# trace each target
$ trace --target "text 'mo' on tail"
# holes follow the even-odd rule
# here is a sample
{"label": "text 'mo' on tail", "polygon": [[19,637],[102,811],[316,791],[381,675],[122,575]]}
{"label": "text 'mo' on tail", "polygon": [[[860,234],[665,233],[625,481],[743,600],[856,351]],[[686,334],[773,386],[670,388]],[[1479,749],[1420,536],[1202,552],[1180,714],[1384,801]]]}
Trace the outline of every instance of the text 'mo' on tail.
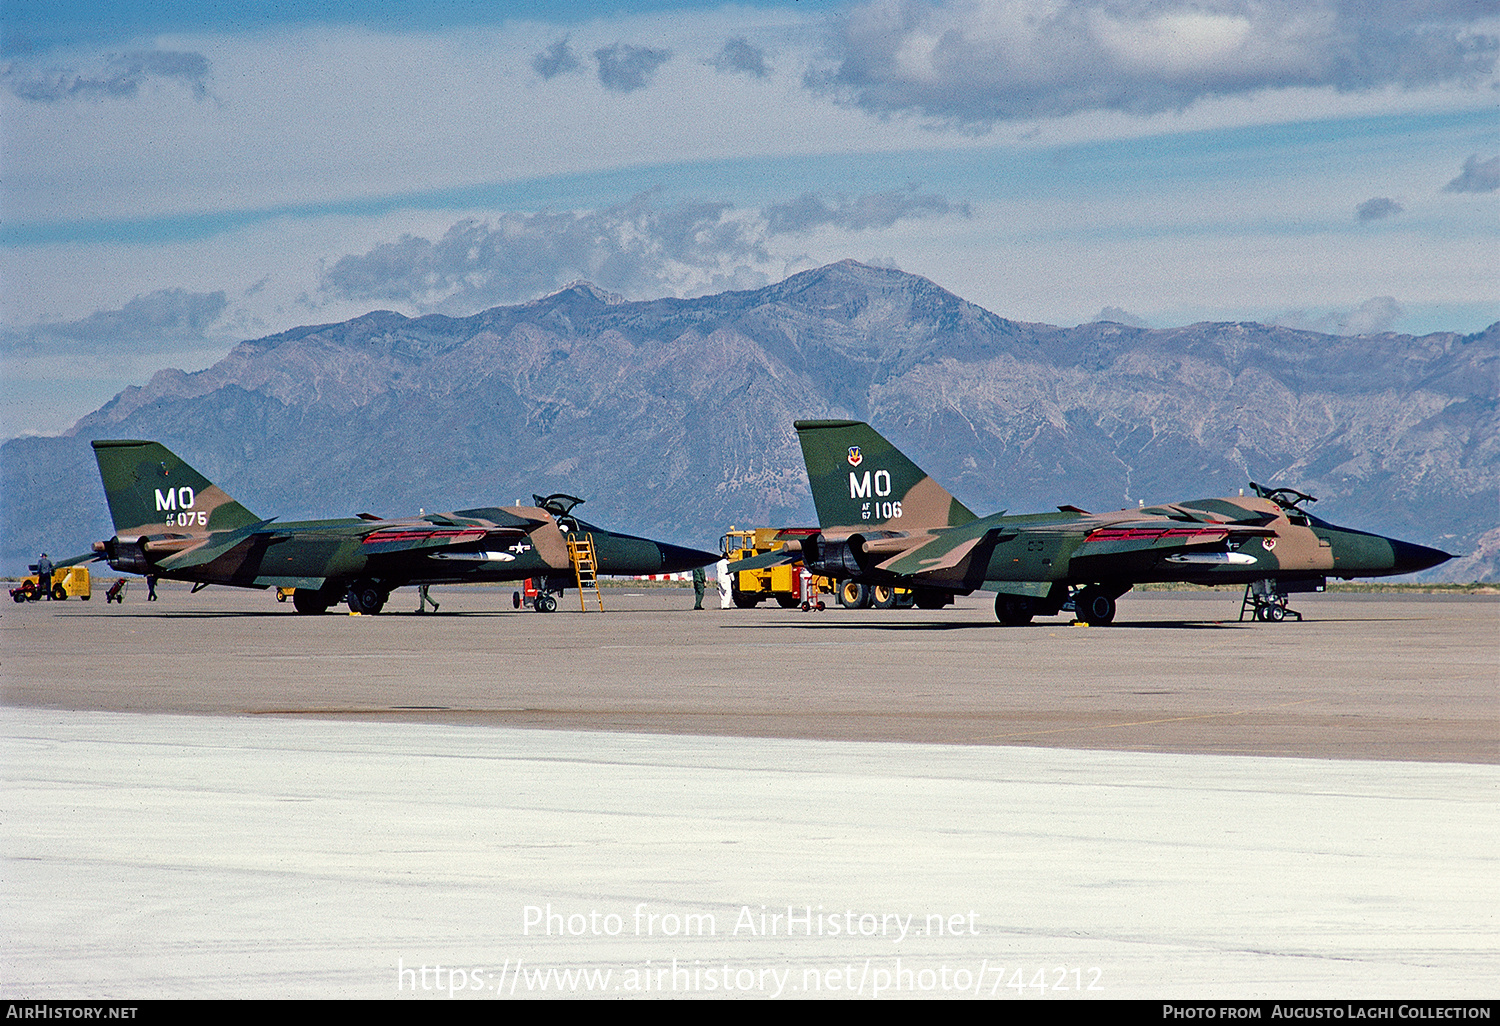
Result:
{"label": "text 'mo' on tail", "polygon": [[916,531],[963,524],[976,519],[974,514],[866,423],[853,421],[797,421],[795,425],[803,452],[816,509],[823,528],[881,526],[889,530]]}
{"label": "text 'mo' on tail", "polygon": [[258,523],[259,519],[159,442],[135,440],[97,440],[92,442],[117,536],[164,534],[194,535],[249,526]]}

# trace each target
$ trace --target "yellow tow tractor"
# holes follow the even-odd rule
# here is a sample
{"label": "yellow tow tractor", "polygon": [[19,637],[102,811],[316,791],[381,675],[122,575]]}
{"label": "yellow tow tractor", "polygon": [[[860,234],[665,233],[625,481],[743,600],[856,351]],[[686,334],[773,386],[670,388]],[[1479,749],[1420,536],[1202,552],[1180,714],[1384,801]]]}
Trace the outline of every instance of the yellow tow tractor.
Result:
{"label": "yellow tow tractor", "polygon": [[[807,601],[809,594],[831,594],[846,608],[904,608],[912,605],[914,596],[911,591],[882,584],[870,585],[851,580],[839,581],[819,576],[809,576],[807,586],[803,584],[804,566],[798,562],[761,569],[740,571],[732,576],[731,593],[735,605],[741,608],[750,608],[771,597],[783,608],[797,608]],[[816,532],[816,528],[778,528],[737,529],[732,527],[721,540],[721,550],[730,562],[747,559],[799,545],[802,538]]]}
{"label": "yellow tow tractor", "polygon": [[[91,596],[91,580],[88,568],[84,566],[72,566],[55,570],[52,575],[51,598],[59,602],[73,596],[88,602]],[[44,597],[40,585],[40,579],[33,566],[33,573],[23,579],[19,586],[10,590],[11,596],[15,602],[38,601]]]}
{"label": "yellow tow tractor", "polygon": [[[802,576],[803,568],[801,561],[757,570],[744,570],[733,574],[731,580],[731,594],[734,604],[740,608],[752,608],[768,598],[774,599],[782,608],[796,608],[803,602]],[[774,551],[781,551],[790,539],[782,537],[782,532],[776,528],[740,529],[732,528],[721,538],[721,551],[729,562],[751,558]]]}

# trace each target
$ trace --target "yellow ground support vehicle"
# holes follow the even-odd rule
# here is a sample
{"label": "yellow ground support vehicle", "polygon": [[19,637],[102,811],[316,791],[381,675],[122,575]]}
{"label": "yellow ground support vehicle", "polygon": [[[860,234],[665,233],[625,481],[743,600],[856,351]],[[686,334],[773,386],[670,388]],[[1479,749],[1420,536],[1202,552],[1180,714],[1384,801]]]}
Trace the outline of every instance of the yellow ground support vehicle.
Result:
{"label": "yellow ground support vehicle", "polygon": [[[732,575],[731,592],[734,603],[741,608],[750,608],[771,597],[784,608],[799,607],[805,598],[802,583],[803,563],[796,562],[758,570],[745,570]],[[883,584],[869,585],[850,580],[840,582],[824,577],[814,577],[819,592],[836,597],[844,608],[883,608],[912,606],[913,592]],[[782,550],[786,544],[796,544],[804,534],[815,533],[815,529],[786,529],[766,528],[738,530],[732,527],[721,540],[721,550],[730,562]]]}
{"label": "yellow ground support vehicle", "polygon": [[[802,598],[801,578],[804,566],[798,562],[759,570],[745,570],[732,575],[731,594],[734,604],[740,608],[751,608],[770,597],[784,608],[794,608],[800,605]],[[721,551],[730,562],[781,550],[785,540],[778,529],[766,528],[739,530],[732,527],[721,540]]]}
{"label": "yellow ground support vehicle", "polygon": [[[91,580],[89,570],[84,566],[71,566],[57,570],[52,574],[51,593],[53,600],[64,600],[70,597],[77,597],[85,601],[91,598]],[[39,575],[33,573],[23,579],[20,585],[9,592],[15,602],[36,601],[43,598],[39,582]]]}

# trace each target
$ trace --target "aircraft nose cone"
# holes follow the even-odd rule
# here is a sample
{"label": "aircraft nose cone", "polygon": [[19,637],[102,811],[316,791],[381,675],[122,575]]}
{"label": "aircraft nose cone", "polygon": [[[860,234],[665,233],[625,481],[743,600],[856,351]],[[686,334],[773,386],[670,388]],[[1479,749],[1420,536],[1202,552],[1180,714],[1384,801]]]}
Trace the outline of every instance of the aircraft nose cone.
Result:
{"label": "aircraft nose cone", "polygon": [[1395,572],[1399,574],[1414,573],[1439,565],[1455,557],[1438,549],[1401,541],[1392,541]]}
{"label": "aircraft nose cone", "polygon": [[662,543],[657,543],[661,556],[661,573],[683,572],[717,562],[720,556],[715,553]]}

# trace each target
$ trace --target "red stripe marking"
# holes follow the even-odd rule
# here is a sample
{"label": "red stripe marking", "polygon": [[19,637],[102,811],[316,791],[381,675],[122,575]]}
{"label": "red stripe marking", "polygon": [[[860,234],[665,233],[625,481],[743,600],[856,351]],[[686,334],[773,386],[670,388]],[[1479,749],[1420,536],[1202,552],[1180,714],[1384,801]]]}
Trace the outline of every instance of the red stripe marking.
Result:
{"label": "red stripe marking", "polygon": [[376,532],[364,538],[362,544],[376,544],[409,541],[415,542],[431,539],[438,539],[455,544],[483,539],[487,532],[481,529],[459,530],[427,529],[405,529]]}
{"label": "red stripe marking", "polygon": [[1085,540],[1092,541],[1115,541],[1200,538],[1206,540],[1217,540],[1228,536],[1228,529],[1217,527],[1173,527],[1171,528],[1100,528],[1090,533]]}

